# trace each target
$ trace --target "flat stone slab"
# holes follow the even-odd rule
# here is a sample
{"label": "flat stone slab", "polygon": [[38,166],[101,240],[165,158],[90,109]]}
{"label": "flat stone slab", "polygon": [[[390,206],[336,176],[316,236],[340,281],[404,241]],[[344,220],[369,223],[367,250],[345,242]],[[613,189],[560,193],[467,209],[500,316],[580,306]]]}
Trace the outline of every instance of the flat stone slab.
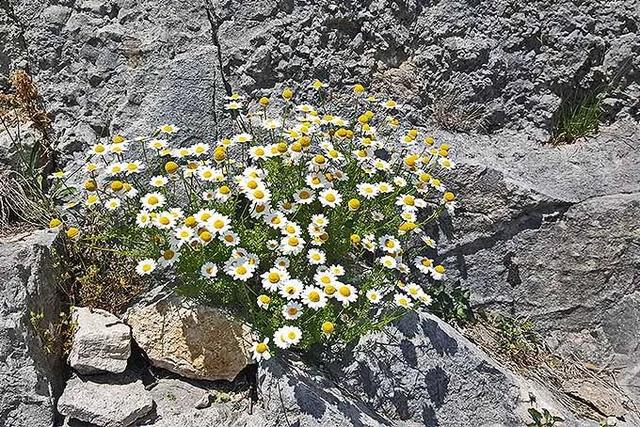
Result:
{"label": "flat stone slab", "polygon": [[69,363],[73,369],[82,374],[91,374],[103,372],[120,373],[125,371],[128,359],[131,353],[131,337],[130,328],[117,317],[107,311],[83,307],[75,309],[72,318],[76,327],[69,359]]}
{"label": "flat stone slab", "polygon": [[57,409],[63,415],[73,419],[93,424],[102,427],[126,427],[132,425],[135,421],[149,413],[153,408],[153,399],[140,380],[131,379],[127,376],[117,376],[106,375],[102,376],[83,377],[75,376],[71,378],[58,402]]}

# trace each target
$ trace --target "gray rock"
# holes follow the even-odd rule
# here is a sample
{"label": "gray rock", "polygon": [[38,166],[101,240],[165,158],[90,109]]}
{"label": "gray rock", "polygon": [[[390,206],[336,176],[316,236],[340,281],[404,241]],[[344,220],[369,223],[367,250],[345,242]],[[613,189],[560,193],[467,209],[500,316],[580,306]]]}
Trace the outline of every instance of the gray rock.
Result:
{"label": "gray rock", "polygon": [[288,353],[284,358],[274,358],[260,364],[258,375],[260,399],[266,416],[263,426],[273,427],[285,424],[309,427],[332,426],[379,426],[394,425],[391,420],[375,412],[358,397],[354,398],[351,390],[342,387],[342,381],[334,382],[319,370],[304,364]]}
{"label": "gray rock", "polygon": [[112,314],[102,310],[92,310],[86,307],[74,309],[72,317],[75,329],[71,351],[69,357],[69,363],[73,369],[82,374],[89,374],[103,372],[121,373],[125,371],[128,359],[131,353],[131,336],[129,327]]}
{"label": "gray rock", "polygon": [[[176,426],[189,427],[214,426],[262,426],[263,415],[260,410],[256,410],[252,416],[246,413],[248,408],[246,402],[239,407],[235,407],[231,404],[210,403],[211,391],[204,386],[178,379],[159,379],[157,384],[150,391],[156,406],[153,416],[148,420],[143,422],[144,425],[152,425],[156,427],[172,427]],[[209,396],[208,406],[197,409],[197,405],[202,402],[203,396]]]}
{"label": "gray rock", "polygon": [[[617,368],[617,381],[636,402],[640,401],[638,371],[640,363],[635,347],[638,343],[634,331],[638,329],[637,297],[640,287],[636,272],[640,269],[638,222],[640,216],[640,191],[634,188],[634,179],[620,179],[620,187],[629,187],[629,193],[599,195],[603,190],[597,183],[591,187],[588,181],[571,176],[572,172],[557,172],[565,188],[574,187],[572,194],[596,194],[577,201],[564,199],[567,189],[555,193],[559,198],[551,197],[522,183],[523,178],[508,178],[502,173],[487,167],[465,167],[460,187],[464,207],[453,220],[453,230],[463,238],[451,240],[439,253],[452,268],[449,277],[472,289],[472,301],[478,306],[533,320],[550,345],[566,356],[577,356],[582,360],[604,367],[613,363]],[[631,169],[619,169],[612,173],[636,172]]]}
{"label": "gray rock", "polygon": [[153,399],[140,380],[126,376],[94,376],[86,378],[74,376],[68,382],[58,401],[57,408],[61,414],[70,418],[102,427],[126,427],[148,414],[153,409]]}
{"label": "gray rock", "polygon": [[[441,425],[474,426],[520,426],[527,420],[528,394],[534,390],[524,382],[519,383],[514,376],[501,367],[452,328],[435,317],[427,314],[419,315],[411,313],[383,332],[367,335],[356,344],[335,355],[336,362],[328,366],[331,376],[339,385],[378,413],[383,414],[398,423],[404,422],[430,426]],[[556,402],[545,402],[553,413],[565,416],[572,416]]]}
{"label": "gray rock", "polygon": [[[441,128],[431,111],[443,107],[458,119],[452,133],[435,131],[438,140],[451,144],[462,173],[452,185],[461,195],[461,209],[449,229],[443,226],[443,246],[439,249],[452,277],[473,290],[472,300],[476,306],[534,317],[553,346],[607,367],[607,355],[624,366],[617,378],[632,394],[638,390],[638,358],[634,350],[637,325],[636,235],[632,215],[638,215],[629,198],[640,192],[639,70],[638,13],[636,0],[600,2],[555,1],[429,2],[396,1],[304,2],[269,0],[257,2],[206,2],[209,14],[200,1],[172,2],[164,0],[111,2],[85,1],[68,10],[55,1],[24,0],[0,5],[0,74],[29,64],[53,119],[55,137],[70,153],[114,132],[134,136],[167,121],[184,127],[183,139],[218,138],[221,99],[231,87],[253,96],[279,91],[286,83],[304,95],[306,83],[317,76],[340,89],[358,81],[405,104],[407,118],[420,122],[429,117]],[[608,123],[597,135],[573,145],[558,147],[542,144],[553,132],[553,120],[560,106],[581,93],[592,93],[606,87],[604,107]],[[481,112],[474,120],[463,120],[468,111]],[[455,133],[479,127],[481,134]],[[573,255],[584,252],[588,259]]]}
{"label": "gray rock", "polygon": [[[62,389],[63,364],[61,358],[59,337],[54,334],[48,338],[44,335],[51,325],[59,325],[61,309],[51,257],[51,245],[55,238],[53,233],[39,231],[25,233],[0,240],[0,397],[0,427],[44,427],[53,424],[55,411],[54,399]],[[40,314],[40,319],[30,320]]]}

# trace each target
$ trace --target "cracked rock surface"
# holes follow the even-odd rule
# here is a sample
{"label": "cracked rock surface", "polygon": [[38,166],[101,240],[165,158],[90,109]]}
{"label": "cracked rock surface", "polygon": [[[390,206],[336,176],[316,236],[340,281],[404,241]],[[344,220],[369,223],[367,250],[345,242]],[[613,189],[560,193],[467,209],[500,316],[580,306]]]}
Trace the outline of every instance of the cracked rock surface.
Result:
{"label": "cracked rock surface", "polygon": [[120,319],[104,310],[94,310],[84,307],[74,309],[72,317],[75,326],[72,346],[69,357],[69,364],[76,371],[82,374],[90,374],[104,372],[121,373],[125,371],[128,359],[131,353],[131,333],[129,327],[123,323]]}
{"label": "cracked rock surface", "polygon": [[[640,11],[635,0],[601,2],[500,0],[492,2],[445,0],[436,2],[393,0],[336,2],[332,1],[266,0],[259,1],[161,0],[0,0],[0,74],[27,66],[38,85],[53,120],[52,129],[71,163],[81,156],[78,150],[116,132],[134,136],[169,121],[185,129],[187,140],[218,138],[223,98],[232,88],[255,98],[292,85],[300,94],[311,79],[320,78],[339,90],[358,82],[405,105],[407,119],[426,124],[437,140],[452,145],[459,172],[451,187],[460,194],[461,209],[447,226],[434,231],[440,238],[439,256],[447,263],[449,276],[472,290],[472,301],[477,306],[533,319],[542,329],[548,344],[563,354],[613,370],[615,379],[640,406],[639,312],[640,272],[640,125]],[[597,135],[562,147],[545,144],[554,133],[553,120],[563,107],[593,92],[604,96],[602,122]],[[433,112],[444,112],[458,124],[440,121]]]}

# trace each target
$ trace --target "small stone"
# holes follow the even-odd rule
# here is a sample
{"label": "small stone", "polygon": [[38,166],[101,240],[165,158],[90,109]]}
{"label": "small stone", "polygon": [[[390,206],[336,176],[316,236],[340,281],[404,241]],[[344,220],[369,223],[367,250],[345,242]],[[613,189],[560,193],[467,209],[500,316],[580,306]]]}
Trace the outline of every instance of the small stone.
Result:
{"label": "small stone", "polygon": [[206,392],[197,403],[194,405],[196,409],[203,409],[209,407],[211,404],[213,397],[210,393]]}
{"label": "small stone", "polygon": [[153,407],[153,400],[150,393],[146,391],[142,382],[126,376],[120,377],[107,375],[99,377],[92,377],[96,382],[77,376],[71,378],[58,402],[57,408],[61,414],[73,419],[94,424],[101,427],[127,427],[150,412]]}
{"label": "small stone", "polygon": [[73,369],[82,374],[93,374],[103,372],[121,373],[125,371],[128,359],[131,353],[130,328],[112,314],[100,309],[93,310],[83,307],[75,310],[72,318],[76,328],[69,358],[69,363]]}
{"label": "small stone", "polygon": [[186,302],[174,294],[148,305],[140,304],[129,309],[126,322],[131,326],[134,339],[138,345],[146,354],[153,366],[166,369],[189,378],[211,380],[233,380],[236,376],[251,360],[249,345],[252,341],[250,329],[223,311],[216,308]]}

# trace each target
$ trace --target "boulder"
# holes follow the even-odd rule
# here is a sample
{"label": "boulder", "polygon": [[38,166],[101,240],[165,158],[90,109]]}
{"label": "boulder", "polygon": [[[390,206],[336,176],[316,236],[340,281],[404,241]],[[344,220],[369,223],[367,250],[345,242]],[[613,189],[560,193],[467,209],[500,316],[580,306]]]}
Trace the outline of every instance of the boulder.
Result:
{"label": "boulder", "polygon": [[527,410],[531,405],[529,394],[537,395],[540,403],[556,415],[560,415],[567,419],[573,419],[572,414],[556,402],[550,401],[542,402],[541,394],[524,381],[520,381],[451,327],[434,316],[427,314],[410,313],[381,332],[368,334],[357,343],[333,355],[328,368],[331,378],[352,396],[360,400],[377,413],[384,414],[395,422],[431,426],[521,426],[528,420]]}
{"label": "boulder", "polygon": [[[215,397],[217,393],[203,384],[176,378],[165,378],[160,380],[150,391],[156,406],[154,413],[147,422],[155,427],[197,427],[208,426],[243,427],[264,426],[265,420],[265,413],[258,407],[254,408],[253,414],[249,414],[248,400],[244,398],[243,402],[222,403],[216,402]],[[206,407],[199,407],[205,396],[210,396],[209,403]]]}
{"label": "boulder", "polygon": [[333,381],[319,369],[304,363],[290,352],[260,363],[258,367],[258,389],[261,407],[266,415],[262,425],[266,427],[274,427],[284,425],[296,425],[302,427],[342,426],[347,427],[381,427],[395,424],[382,413],[377,413],[348,389],[343,387],[341,381]]}
{"label": "boulder", "polygon": [[61,301],[58,296],[51,252],[55,234],[44,231],[35,231],[0,239],[0,427],[47,427],[52,425],[55,416],[54,399],[61,392],[63,377],[63,364],[61,358],[60,337],[55,332],[60,324]]}
{"label": "boulder", "polygon": [[244,325],[222,310],[187,301],[175,295],[169,295],[149,304],[141,303],[129,309],[127,313],[126,322],[131,327],[134,340],[145,353],[153,366],[163,368],[189,378],[212,380],[233,380],[242,369],[251,362],[250,346],[253,341],[248,326]]}
{"label": "boulder", "polygon": [[141,381],[127,375],[119,376],[104,375],[87,377],[73,376],[68,382],[58,401],[57,408],[61,414],[71,419],[80,421],[103,427],[126,427],[132,425],[135,421],[148,414],[153,409],[153,399]]}
{"label": "boulder", "polygon": [[86,307],[74,309],[72,317],[75,330],[72,347],[69,357],[69,363],[73,369],[82,374],[89,374],[103,372],[121,373],[125,371],[128,359],[131,353],[131,336],[129,327],[118,318],[109,312],[99,309],[93,310]]}

